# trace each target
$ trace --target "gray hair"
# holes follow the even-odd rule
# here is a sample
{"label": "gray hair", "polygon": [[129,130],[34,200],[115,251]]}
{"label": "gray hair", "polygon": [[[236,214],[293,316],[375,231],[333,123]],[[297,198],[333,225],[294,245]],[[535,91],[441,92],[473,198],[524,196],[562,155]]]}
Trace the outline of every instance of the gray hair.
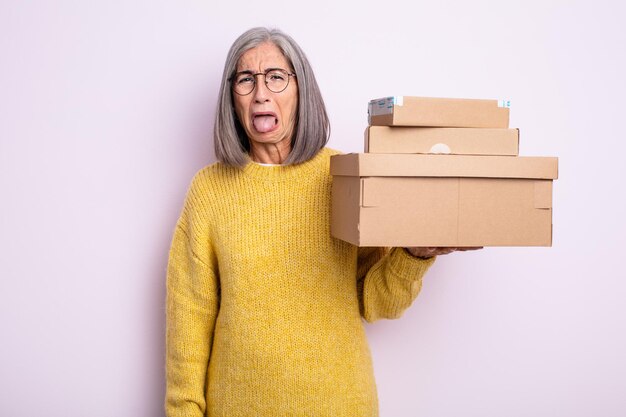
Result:
{"label": "gray hair", "polygon": [[231,87],[228,80],[235,72],[240,57],[247,51],[269,41],[279,48],[292,67],[298,87],[298,107],[293,138],[291,142],[291,150],[284,164],[295,164],[304,162],[314,157],[327,143],[330,135],[330,124],[324,103],[311,66],[303,51],[291,37],[279,30],[257,27],[247,31],[237,38],[229,50],[226,60],[219,93],[214,130],[214,138],[215,154],[218,160],[226,165],[242,167],[248,163],[250,147],[249,140],[241,124],[236,118]]}

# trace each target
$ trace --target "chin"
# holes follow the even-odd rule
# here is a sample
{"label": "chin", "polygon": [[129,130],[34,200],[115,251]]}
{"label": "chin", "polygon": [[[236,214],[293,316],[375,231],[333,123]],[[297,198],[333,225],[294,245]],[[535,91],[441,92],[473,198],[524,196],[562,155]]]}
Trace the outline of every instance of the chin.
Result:
{"label": "chin", "polygon": [[251,142],[262,144],[277,144],[282,142],[286,140],[286,136],[282,135],[278,136],[275,135],[262,137],[256,136],[257,137],[248,135],[249,139],[250,137]]}

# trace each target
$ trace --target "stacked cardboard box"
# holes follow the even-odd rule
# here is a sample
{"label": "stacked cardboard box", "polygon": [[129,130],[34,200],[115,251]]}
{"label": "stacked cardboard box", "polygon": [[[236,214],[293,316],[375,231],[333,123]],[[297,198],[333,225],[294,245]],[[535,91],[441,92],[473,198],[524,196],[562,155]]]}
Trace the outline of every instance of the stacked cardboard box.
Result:
{"label": "stacked cardboard box", "polygon": [[371,101],[368,108],[369,125],[365,133],[365,153],[333,156],[330,163],[333,180],[331,219],[331,235],[359,246],[552,246],[552,181],[558,177],[558,159],[550,157],[518,157],[519,129],[509,129],[509,103],[492,100],[389,97]]}

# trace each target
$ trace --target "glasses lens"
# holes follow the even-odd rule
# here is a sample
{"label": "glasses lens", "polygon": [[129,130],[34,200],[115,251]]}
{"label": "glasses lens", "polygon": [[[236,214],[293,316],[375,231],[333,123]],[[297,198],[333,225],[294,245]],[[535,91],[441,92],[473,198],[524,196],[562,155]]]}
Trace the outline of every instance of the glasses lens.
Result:
{"label": "glasses lens", "polygon": [[241,95],[245,95],[250,93],[254,89],[255,81],[254,75],[247,73],[240,73],[242,74],[237,74],[234,80],[233,85],[235,92]]}
{"label": "glasses lens", "polygon": [[289,81],[289,76],[287,72],[283,70],[275,70],[268,71],[265,75],[265,81],[267,86],[269,90],[276,93],[281,92],[286,89]]}

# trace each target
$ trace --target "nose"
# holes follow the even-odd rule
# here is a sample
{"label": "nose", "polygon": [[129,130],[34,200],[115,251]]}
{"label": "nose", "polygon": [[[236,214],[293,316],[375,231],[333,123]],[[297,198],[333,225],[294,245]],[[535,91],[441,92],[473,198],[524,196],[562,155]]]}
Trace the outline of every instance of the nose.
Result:
{"label": "nose", "polygon": [[270,100],[271,92],[268,88],[265,82],[265,77],[263,73],[259,74],[255,74],[255,87],[253,93],[255,101],[261,103],[266,102]]}

